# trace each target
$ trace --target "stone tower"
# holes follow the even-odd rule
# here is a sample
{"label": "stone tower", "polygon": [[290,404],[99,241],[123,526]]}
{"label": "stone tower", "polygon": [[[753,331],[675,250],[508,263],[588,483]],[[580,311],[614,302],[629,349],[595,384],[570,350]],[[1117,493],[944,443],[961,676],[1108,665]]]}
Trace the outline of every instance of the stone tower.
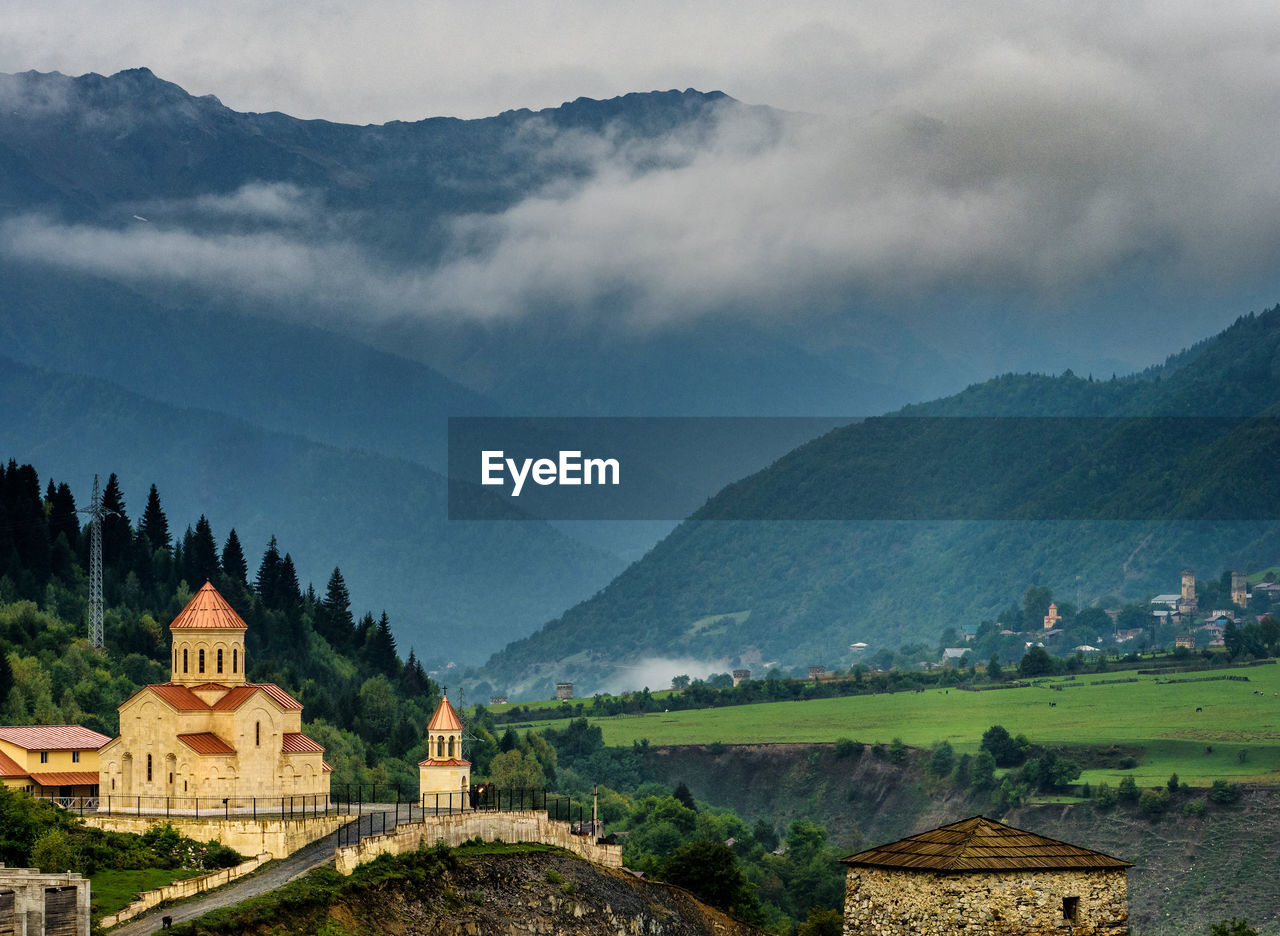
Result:
{"label": "stone tower", "polygon": [[1183,616],[1192,615],[1198,610],[1198,602],[1195,589],[1195,574],[1193,570],[1184,569],[1181,574],[1181,596],[1178,602],[1177,611]]}
{"label": "stone tower", "polygon": [[1244,572],[1234,571],[1231,574],[1231,597],[1232,603],[1242,608],[1246,608],[1248,599],[1248,590],[1246,574]]}
{"label": "stone tower", "polygon": [[172,640],[172,668],[171,683],[188,686],[216,683],[230,688],[246,684],[245,633],[247,625],[210,583],[206,582],[170,625]]}

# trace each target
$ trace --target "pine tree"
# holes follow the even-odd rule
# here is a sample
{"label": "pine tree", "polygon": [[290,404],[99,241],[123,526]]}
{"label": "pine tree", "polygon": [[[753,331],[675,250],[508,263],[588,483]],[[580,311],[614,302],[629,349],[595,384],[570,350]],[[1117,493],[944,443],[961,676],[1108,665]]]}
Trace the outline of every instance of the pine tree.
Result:
{"label": "pine tree", "polygon": [[390,628],[388,616],[384,609],[379,620],[366,639],[366,660],[375,671],[385,674],[393,680],[399,676],[400,663],[396,650],[395,640]]}
{"label": "pine tree", "polygon": [[197,523],[192,541],[192,548],[189,552],[187,561],[195,576],[188,583],[195,588],[207,581],[212,581],[220,570],[217,547],[210,523],[202,513]]}
{"label": "pine tree", "polygon": [[255,581],[255,590],[259,599],[265,607],[278,609],[282,568],[282,559],[278,549],[276,537],[273,535],[263,556]]}
{"label": "pine tree", "polygon": [[296,614],[302,599],[302,595],[296,570],[290,553],[286,553],[281,564],[279,584],[279,609],[289,614]]}
{"label": "pine tree", "polygon": [[170,548],[171,538],[167,517],[162,508],[156,485],[152,483],[138,532],[144,534],[149,546],[149,552],[153,553],[157,550]]}
{"label": "pine tree", "polygon": [[349,648],[353,643],[355,624],[350,607],[350,596],[339,568],[335,567],[328,583],[325,597],[317,608],[315,626],[318,633],[328,641],[333,648],[339,649]]}
{"label": "pine tree", "polygon": [[119,481],[115,473],[111,473],[102,495],[102,505],[106,513],[101,524],[103,559],[104,566],[119,570],[122,579],[132,565],[132,555],[133,535]]}
{"label": "pine tree", "polygon": [[402,695],[406,698],[416,698],[425,693],[426,686],[425,682],[421,677],[421,668],[416,658],[414,650],[411,648],[408,658],[401,674],[400,687]]}
{"label": "pine tree", "polygon": [[3,708],[14,685],[12,670],[7,656],[8,648],[0,642],[0,708]]}
{"label": "pine tree", "polygon": [[76,548],[80,527],[74,496],[69,485],[65,482],[58,484],[55,490],[52,479],[49,483],[52,492],[50,496],[49,531],[51,540],[55,540],[60,534],[65,536],[69,547],[73,550]]}
{"label": "pine tree", "polygon": [[225,574],[239,585],[247,588],[247,565],[243,551],[235,529],[232,528],[222,551],[221,562],[222,568]]}

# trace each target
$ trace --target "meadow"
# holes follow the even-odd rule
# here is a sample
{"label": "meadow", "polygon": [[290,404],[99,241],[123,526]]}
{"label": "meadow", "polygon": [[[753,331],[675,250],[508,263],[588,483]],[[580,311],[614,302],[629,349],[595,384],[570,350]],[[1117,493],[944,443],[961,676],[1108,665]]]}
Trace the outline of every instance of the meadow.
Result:
{"label": "meadow", "polygon": [[[946,739],[959,753],[976,753],[984,730],[999,723],[1013,734],[1024,734],[1035,744],[1103,749],[1119,746],[1139,760],[1135,768],[1123,770],[1117,766],[1088,768],[1080,780],[1095,784],[1104,780],[1114,785],[1128,774],[1142,787],[1164,783],[1173,772],[1192,786],[1209,786],[1213,780],[1280,784],[1280,665],[1266,665],[1249,668],[1155,677],[1125,672],[1081,675],[1074,680],[1048,679],[1028,687],[972,692],[953,688],[813,700],[763,703],[730,707],[590,719],[601,727],[608,746],[626,746],[645,738],[652,745],[819,743],[849,738],[870,744],[887,744],[896,737],[911,746],[929,748]],[[564,721],[537,722],[537,729],[564,726]],[[1248,681],[1209,678],[1228,674]]]}

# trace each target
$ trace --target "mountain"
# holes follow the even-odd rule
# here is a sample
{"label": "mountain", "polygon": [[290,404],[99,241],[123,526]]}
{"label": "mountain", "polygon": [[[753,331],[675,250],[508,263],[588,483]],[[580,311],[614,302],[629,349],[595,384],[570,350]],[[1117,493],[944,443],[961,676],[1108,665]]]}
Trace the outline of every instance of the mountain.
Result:
{"label": "mountain", "polygon": [[150,483],[156,483],[171,518],[208,517],[220,545],[234,525],[253,569],[273,534],[293,556],[304,582],[310,578],[321,593],[334,565],[342,568],[356,608],[387,609],[400,645],[425,661],[479,660],[486,646],[501,645],[608,580],[620,567],[616,559],[584,546],[538,521],[448,523],[446,478],[408,460],[323,445],[299,435],[271,431],[209,409],[180,408],[142,397],[105,381],[42,369],[0,357],[0,402],[7,416],[0,423],[0,452],[21,462],[30,461],[57,478],[85,479],[76,501],[88,504],[88,478],[114,472],[120,477],[132,521],[138,523]]}
{"label": "mountain", "polygon": [[1130,379],[1102,381],[1065,376],[1005,375],[954,396],[832,431],[719,493],[602,592],[493,657],[479,674],[493,686],[541,696],[553,680],[572,679],[585,694],[618,683],[626,670],[655,659],[709,671],[740,665],[850,665],[850,643],[866,642],[874,651],[913,641],[932,648],[945,628],[995,619],[1031,585],[1046,586],[1079,608],[1175,591],[1181,569],[1190,567],[1215,580],[1223,569],[1267,569],[1280,557],[1280,492],[1272,467],[1280,436],[1280,308],[1243,317],[1221,334]]}

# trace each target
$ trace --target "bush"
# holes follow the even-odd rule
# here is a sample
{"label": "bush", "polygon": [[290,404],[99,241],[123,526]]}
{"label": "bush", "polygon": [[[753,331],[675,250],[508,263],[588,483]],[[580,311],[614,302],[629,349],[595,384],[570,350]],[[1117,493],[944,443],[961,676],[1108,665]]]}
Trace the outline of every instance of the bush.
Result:
{"label": "bush", "polygon": [[950,773],[953,767],[955,758],[952,746],[945,739],[935,747],[930,758],[929,770],[932,775],[939,778],[944,777]]}
{"label": "bush", "polygon": [[835,743],[834,752],[837,758],[861,757],[863,750],[863,745],[851,739],[845,738],[840,738]]}
{"label": "bush", "polygon": [[889,760],[895,764],[901,764],[906,761],[908,751],[907,747],[900,738],[896,737],[892,739],[889,749]]}
{"label": "bush", "polygon": [[1103,811],[1108,810],[1114,807],[1118,798],[1116,791],[1110,787],[1110,785],[1104,781],[1099,784],[1094,793],[1093,801],[1096,809]]}
{"label": "bush", "polygon": [[1203,816],[1206,811],[1205,803],[1201,800],[1195,800],[1186,803],[1183,808],[1184,815],[1191,816]]}
{"label": "bush", "polygon": [[1158,815],[1163,813],[1168,809],[1170,798],[1169,793],[1166,789],[1155,788],[1141,792],[1139,800],[1139,810],[1149,815]]}
{"label": "bush", "polygon": [[1136,802],[1140,795],[1133,777],[1130,775],[1122,778],[1119,783],[1117,793],[1119,799],[1126,802]]}
{"label": "bush", "polygon": [[1224,780],[1218,779],[1213,782],[1208,797],[1212,802],[1220,804],[1228,804],[1236,802],[1240,796],[1240,791],[1239,787]]}

